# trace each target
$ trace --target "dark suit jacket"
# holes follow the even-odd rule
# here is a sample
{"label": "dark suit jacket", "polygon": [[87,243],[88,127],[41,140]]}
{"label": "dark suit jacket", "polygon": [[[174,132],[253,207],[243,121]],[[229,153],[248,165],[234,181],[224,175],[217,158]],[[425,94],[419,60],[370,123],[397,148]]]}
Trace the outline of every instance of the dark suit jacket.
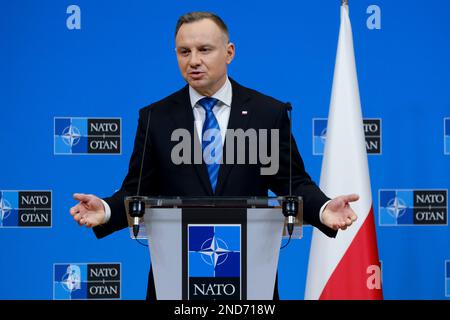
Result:
{"label": "dark suit jacket", "polygon": [[[111,208],[111,218],[107,224],[93,228],[97,237],[101,238],[113,232],[128,227],[123,197],[136,195],[148,117],[150,108],[151,113],[144,165],[143,165],[140,195],[167,196],[267,196],[269,190],[280,196],[289,194],[289,122],[287,107],[284,103],[253,90],[242,86],[230,79],[232,86],[232,102],[228,129],[279,129],[280,143],[279,159],[280,165],[277,175],[265,176],[260,174],[261,164],[223,164],[220,168],[215,194],[213,193],[205,164],[186,164],[176,165],[171,162],[171,149],[179,142],[171,141],[171,134],[175,129],[182,128],[189,130],[191,137],[197,138],[194,134],[194,118],[190,102],[188,86],[163,99],[140,110],[138,126],[128,172],[119,191],[105,200]],[[305,170],[303,161],[297,148],[294,138],[292,136],[292,193],[303,197],[304,220],[334,238],[337,232],[321,224],[319,217],[320,208],[329,199],[315,184]],[[153,277],[150,271],[149,280],[149,294],[154,293]],[[246,115],[242,114],[243,109],[247,111]]]}

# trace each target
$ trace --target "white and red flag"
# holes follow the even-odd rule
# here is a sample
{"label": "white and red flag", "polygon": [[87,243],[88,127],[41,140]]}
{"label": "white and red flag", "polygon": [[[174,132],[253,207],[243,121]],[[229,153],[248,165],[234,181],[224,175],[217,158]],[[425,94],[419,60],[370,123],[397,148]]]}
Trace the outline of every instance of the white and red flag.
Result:
{"label": "white and red flag", "polygon": [[318,230],[313,231],[305,293],[305,299],[382,299],[381,274],[377,245],[367,156],[355,61],[351,27],[347,4],[342,4],[341,9],[341,20],[331,99],[328,120],[326,140],[320,180],[320,188],[328,197],[333,198],[337,196],[357,193],[361,198],[357,201],[350,205],[359,218],[346,231],[339,231],[336,238],[329,238]]}

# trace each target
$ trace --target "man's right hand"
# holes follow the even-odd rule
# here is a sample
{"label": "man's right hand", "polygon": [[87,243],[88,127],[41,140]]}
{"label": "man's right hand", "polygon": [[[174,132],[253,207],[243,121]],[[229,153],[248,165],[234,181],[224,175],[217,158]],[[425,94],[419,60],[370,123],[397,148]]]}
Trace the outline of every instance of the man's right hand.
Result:
{"label": "man's right hand", "polygon": [[73,217],[75,221],[77,221],[80,226],[84,225],[89,228],[97,226],[103,223],[105,218],[105,209],[101,199],[94,195],[89,195],[77,193],[73,195],[74,199],[79,201],[79,203],[70,209],[70,213]]}

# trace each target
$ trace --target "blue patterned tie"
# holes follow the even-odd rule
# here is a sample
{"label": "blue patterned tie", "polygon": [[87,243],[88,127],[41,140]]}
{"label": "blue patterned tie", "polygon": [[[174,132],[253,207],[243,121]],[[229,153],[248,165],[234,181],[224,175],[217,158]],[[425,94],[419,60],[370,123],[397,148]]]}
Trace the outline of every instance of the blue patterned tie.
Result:
{"label": "blue patterned tie", "polygon": [[[207,166],[208,173],[212,189],[215,192],[222,153],[222,144],[219,125],[215,116],[212,110],[218,100],[214,98],[206,97],[197,102],[205,109],[205,119],[202,131],[202,150],[203,158]],[[209,147],[205,153],[205,149],[209,146]]]}

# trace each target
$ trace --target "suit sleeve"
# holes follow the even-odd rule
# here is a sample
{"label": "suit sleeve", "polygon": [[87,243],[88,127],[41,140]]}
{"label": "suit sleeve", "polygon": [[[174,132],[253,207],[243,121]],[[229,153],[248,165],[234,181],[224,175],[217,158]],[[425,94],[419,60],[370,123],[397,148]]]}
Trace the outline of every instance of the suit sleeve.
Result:
{"label": "suit sleeve", "polygon": [[[320,209],[329,199],[311,179],[305,169],[303,161],[297,147],[294,137],[291,135],[292,141],[292,194],[303,197],[303,216],[305,221],[317,228],[329,237],[335,237],[338,232],[326,226],[320,222]],[[287,107],[282,107],[275,126],[279,131],[280,143],[279,160],[279,172],[270,179],[270,188],[275,194],[283,196],[289,194],[289,179],[290,149],[289,145],[290,127],[289,118],[287,112]]]}
{"label": "suit sleeve", "polygon": [[[122,229],[128,226],[126,210],[124,201],[127,196],[136,195],[140,176],[142,158],[144,154],[144,147],[145,135],[149,118],[150,108],[148,107],[140,110],[137,130],[134,142],[134,148],[129,163],[128,173],[123,181],[121,188],[111,196],[103,199],[110,207],[111,211],[111,216],[109,221],[105,224],[92,228],[97,238],[102,238],[114,232]],[[141,180],[140,195],[147,195],[151,193],[151,182],[155,172],[152,159],[150,132],[148,133],[147,143]]]}

